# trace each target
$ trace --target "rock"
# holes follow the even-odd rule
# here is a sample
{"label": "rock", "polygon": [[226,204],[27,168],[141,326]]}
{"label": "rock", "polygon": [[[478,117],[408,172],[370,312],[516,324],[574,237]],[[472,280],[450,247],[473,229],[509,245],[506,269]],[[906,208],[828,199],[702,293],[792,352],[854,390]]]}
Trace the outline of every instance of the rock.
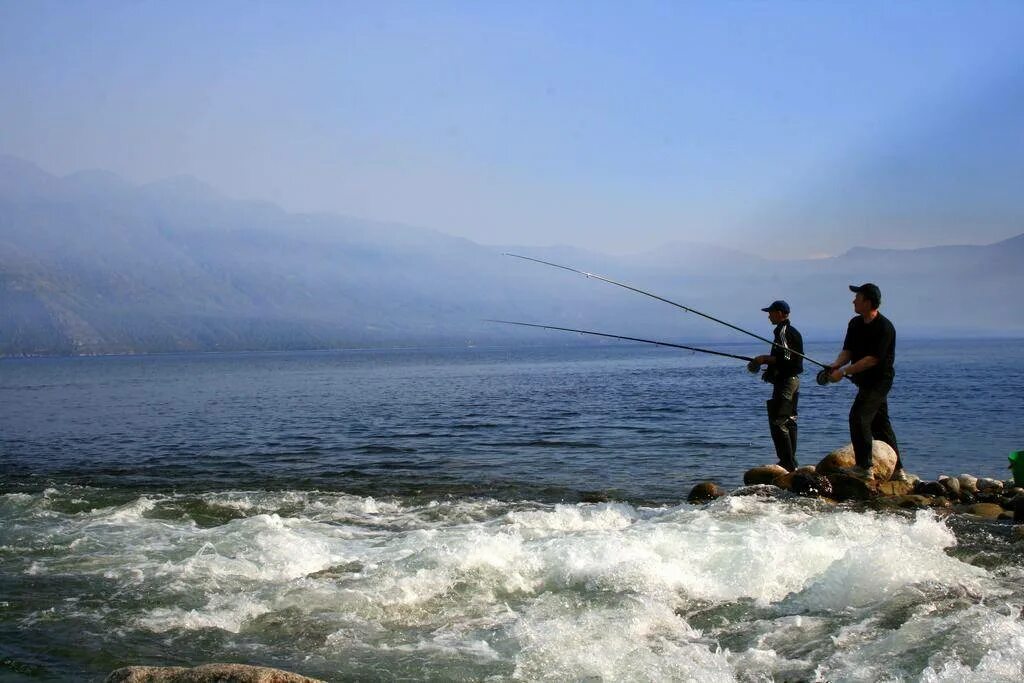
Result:
{"label": "rock", "polygon": [[806,465],[799,467],[795,470],[795,473],[803,473],[816,474],[817,472],[815,465]]}
{"label": "rock", "polygon": [[876,496],[876,491],[869,483],[862,479],[841,474],[832,474],[827,477],[832,487],[833,494],[832,497],[840,501],[852,500],[863,501],[869,500]]}
{"label": "rock", "polygon": [[895,496],[893,500],[899,507],[904,508],[921,509],[933,506],[933,499],[923,495],[908,494]]}
{"label": "rock", "polygon": [[999,520],[1012,521],[1014,518],[1014,512],[1010,511],[1004,509],[1002,513],[998,517]]}
{"label": "rock", "polygon": [[1015,486],[1010,488],[1006,491],[1008,495],[1015,497],[1024,494],[1024,488],[1017,486]]}
{"label": "rock", "polygon": [[319,680],[272,668],[237,664],[207,664],[192,668],[175,667],[130,666],[115,670],[105,679],[106,683],[324,683]]}
{"label": "rock", "polygon": [[965,491],[972,494],[977,493],[978,489],[977,486],[977,478],[969,474],[961,474],[958,478],[960,483],[961,491]]}
{"label": "rock", "polygon": [[828,478],[823,475],[812,472],[798,470],[790,475],[790,483],[789,490],[800,495],[814,497],[823,497],[830,498],[834,495],[832,485]]}
{"label": "rock", "polygon": [[990,503],[976,503],[971,505],[961,506],[957,508],[958,511],[988,519],[998,519],[1004,509],[998,505]]}
{"label": "rock", "polygon": [[1024,541],[1024,526],[1015,526],[1012,531],[1012,538],[1016,541]]}
{"label": "rock", "polygon": [[781,465],[775,464],[751,468],[744,475],[744,484],[748,486],[765,484],[772,485],[776,485],[776,479],[789,474]]}
{"label": "rock", "polygon": [[936,496],[945,496],[949,493],[946,487],[941,482],[918,482],[914,487],[914,493],[919,495]]}
{"label": "rock", "polygon": [[1013,520],[1015,524],[1019,524],[1024,523],[1024,496],[1017,496],[1014,501],[1014,516]]}
{"label": "rock", "polygon": [[714,482],[707,481],[700,483],[693,487],[687,498],[688,503],[703,503],[726,495],[726,492]]}
{"label": "rock", "polygon": [[940,482],[951,496],[954,498],[959,498],[961,491],[959,479],[946,477],[945,479],[940,478]]}
{"label": "rock", "polygon": [[977,487],[979,492],[990,493],[1001,493],[1003,490],[1003,484],[1001,481],[989,478],[980,478],[977,482]]}
{"label": "rock", "polygon": [[[901,481],[886,481],[878,485],[877,490],[879,494],[887,496],[905,496],[913,492],[918,493],[914,485],[909,482]],[[944,488],[940,493],[945,493]]]}
{"label": "rock", "polygon": [[[895,469],[896,453],[889,445],[875,438],[872,449],[872,466],[871,470],[875,478],[879,481],[888,481]],[[856,463],[852,444],[847,445],[832,452],[819,462],[816,469],[819,473],[827,475],[838,474],[840,469],[852,466]]]}
{"label": "rock", "polygon": [[735,496],[752,496],[768,498],[783,498],[790,495],[789,492],[772,484],[756,484],[742,487],[732,491],[730,495]]}

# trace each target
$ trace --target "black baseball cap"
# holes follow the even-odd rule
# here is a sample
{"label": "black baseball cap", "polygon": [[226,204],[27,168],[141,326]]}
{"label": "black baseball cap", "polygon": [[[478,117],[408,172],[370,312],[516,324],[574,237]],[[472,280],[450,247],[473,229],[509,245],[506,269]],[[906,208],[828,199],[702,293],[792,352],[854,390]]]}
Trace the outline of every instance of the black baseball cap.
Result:
{"label": "black baseball cap", "polygon": [[850,292],[861,293],[864,297],[872,302],[876,308],[880,305],[881,299],[881,293],[880,289],[876,284],[870,283],[866,283],[861,285],[849,285]]}
{"label": "black baseball cap", "polygon": [[790,306],[786,301],[782,300],[777,300],[772,302],[769,306],[761,309],[761,310],[765,312],[769,312],[774,310],[779,311],[786,314],[790,314]]}

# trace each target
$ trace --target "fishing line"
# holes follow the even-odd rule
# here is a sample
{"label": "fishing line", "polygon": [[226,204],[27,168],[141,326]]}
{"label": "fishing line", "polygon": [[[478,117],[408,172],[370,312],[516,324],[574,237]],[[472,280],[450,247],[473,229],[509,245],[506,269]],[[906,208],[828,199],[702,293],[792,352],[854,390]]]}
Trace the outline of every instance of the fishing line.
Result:
{"label": "fishing line", "polygon": [[[785,348],[779,343],[710,315],[653,293],[640,289],[634,286],[593,273],[535,258],[512,253],[504,252],[503,255],[509,256],[538,263],[583,275],[588,278],[596,279],[650,297],[686,311],[703,317],[760,340],[776,347]],[[825,369],[831,369],[831,365],[826,364],[791,349],[786,349],[791,353],[801,357]]]}
{"label": "fishing line", "polygon": [[538,328],[578,333],[650,344],[693,351],[732,358],[752,362],[753,358],[745,356],[696,347],[666,342],[586,330],[512,321],[489,319],[484,322],[489,322]]}

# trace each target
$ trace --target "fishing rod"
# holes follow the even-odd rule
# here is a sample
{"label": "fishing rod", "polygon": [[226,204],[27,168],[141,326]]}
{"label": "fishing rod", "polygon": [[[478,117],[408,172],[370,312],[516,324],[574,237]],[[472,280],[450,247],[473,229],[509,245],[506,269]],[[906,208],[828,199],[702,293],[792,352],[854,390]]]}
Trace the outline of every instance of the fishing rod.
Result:
{"label": "fishing rod", "polygon": [[786,348],[786,350],[823,368],[831,370],[831,366],[804,355],[767,338],[687,306],[625,283],[619,282],[606,277],[567,266],[535,258],[512,253],[504,252],[503,255],[509,256],[538,263],[583,275],[588,278],[593,278],[650,297],[686,311],[703,317],[770,344],[774,347]]}
{"label": "fishing rod", "polygon": [[490,319],[484,321],[489,322],[512,325],[571,332],[644,343],[687,350],[726,357],[752,362],[753,358],[746,356],[739,355],[696,347],[672,343],[592,331],[554,326],[502,320]]}

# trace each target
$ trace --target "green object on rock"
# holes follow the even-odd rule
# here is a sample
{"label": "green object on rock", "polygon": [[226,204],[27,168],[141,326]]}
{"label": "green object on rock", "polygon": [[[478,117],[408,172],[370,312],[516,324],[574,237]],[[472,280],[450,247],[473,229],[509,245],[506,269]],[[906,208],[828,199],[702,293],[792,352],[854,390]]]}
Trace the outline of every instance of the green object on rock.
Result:
{"label": "green object on rock", "polygon": [[1024,451],[1019,450],[1010,453],[1008,457],[1010,462],[1009,468],[1012,470],[1015,484],[1019,486],[1024,485]]}

